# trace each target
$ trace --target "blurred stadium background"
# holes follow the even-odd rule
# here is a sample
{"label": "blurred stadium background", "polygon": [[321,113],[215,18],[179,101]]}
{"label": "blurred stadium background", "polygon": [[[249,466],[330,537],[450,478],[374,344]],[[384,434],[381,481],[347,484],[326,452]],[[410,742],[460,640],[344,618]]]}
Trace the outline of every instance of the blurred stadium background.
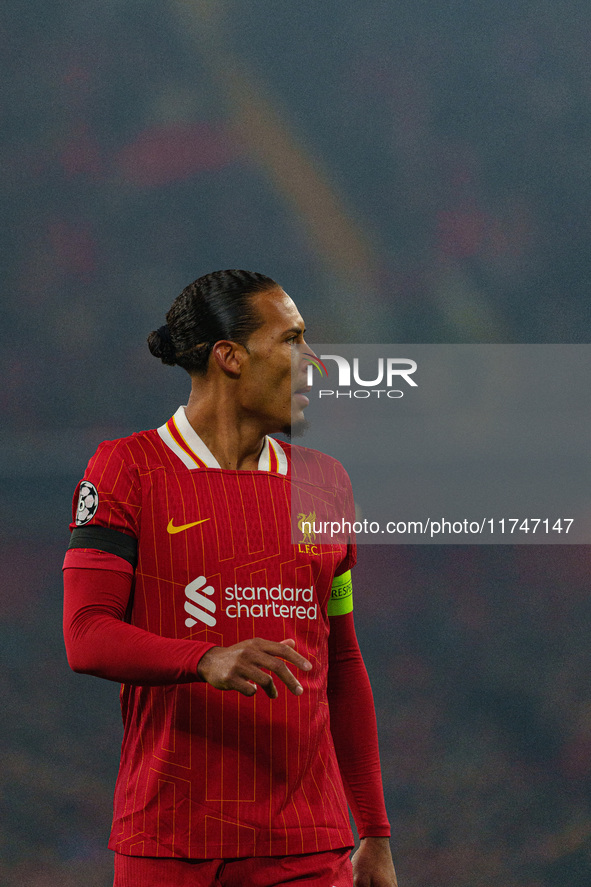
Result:
{"label": "blurred stadium background", "polygon": [[[591,331],[591,7],[580,0],[322,0],[210,0],[46,0],[5,0],[0,11],[3,223],[0,239],[4,273],[0,395],[4,418],[0,439],[2,483],[1,705],[0,882],[8,887],[109,887],[112,861],[106,845],[120,738],[117,686],[68,672],[60,636],[61,572],[73,488],[98,441],[160,424],[186,398],[185,376],[151,359],[144,341],[182,287],[205,271],[240,266],[271,274],[296,299],[317,342],[588,342]],[[375,692],[393,844],[401,887],[587,887],[591,882],[591,742],[589,554],[587,547],[391,547],[361,549],[356,581],[357,622]]]}

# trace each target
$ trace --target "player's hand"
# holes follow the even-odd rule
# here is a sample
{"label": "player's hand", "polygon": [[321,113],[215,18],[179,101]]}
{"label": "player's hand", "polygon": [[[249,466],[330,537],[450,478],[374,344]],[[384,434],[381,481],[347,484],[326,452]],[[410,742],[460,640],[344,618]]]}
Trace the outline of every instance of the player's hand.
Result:
{"label": "player's hand", "polygon": [[285,660],[301,670],[308,671],[312,668],[312,664],[294,650],[295,642],[292,638],[279,642],[255,638],[227,647],[213,647],[204,654],[198,665],[198,673],[204,681],[221,690],[235,690],[247,696],[255,695],[258,684],[272,700],[279,695],[272,674],[277,676],[294,695],[302,695],[303,687],[287,666]]}
{"label": "player's hand", "polygon": [[352,858],[352,862],[355,887],[399,887],[395,872],[388,838],[374,837],[368,837],[361,840],[359,847]]}

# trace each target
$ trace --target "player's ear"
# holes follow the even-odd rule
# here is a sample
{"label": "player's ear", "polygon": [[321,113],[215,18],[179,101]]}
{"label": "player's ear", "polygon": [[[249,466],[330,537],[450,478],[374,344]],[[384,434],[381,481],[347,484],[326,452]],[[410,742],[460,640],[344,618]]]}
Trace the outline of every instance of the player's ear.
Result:
{"label": "player's ear", "polygon": [[243,362],[247,352],[244,346],[229,340],[221,340],[216,342],[212,349],[212,356],[218,366],[227,374],[236,378],[240,376]]}

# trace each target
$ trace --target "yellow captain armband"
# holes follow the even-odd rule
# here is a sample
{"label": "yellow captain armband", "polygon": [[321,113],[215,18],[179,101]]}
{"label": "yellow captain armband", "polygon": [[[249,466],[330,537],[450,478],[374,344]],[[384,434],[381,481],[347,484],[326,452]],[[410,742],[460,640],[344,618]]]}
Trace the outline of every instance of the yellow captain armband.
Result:
{"label": "yellow captain armband", "polygon": [[351,571],[349,570],[342,574],[334,577],[331,590],[331,595],[328,604],[327,610],[328,616],[343,615],[352,611],[353,607],[352,586]]}

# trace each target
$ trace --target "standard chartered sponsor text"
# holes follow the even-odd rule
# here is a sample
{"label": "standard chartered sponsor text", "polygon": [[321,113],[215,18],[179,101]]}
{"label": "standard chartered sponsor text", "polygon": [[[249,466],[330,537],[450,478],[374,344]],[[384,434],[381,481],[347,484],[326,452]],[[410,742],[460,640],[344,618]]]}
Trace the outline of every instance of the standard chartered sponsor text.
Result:
{"label": "standard chartered sponsor text", "polygon": [[392,535],[424,535],[432,538],[444,535],[495,535],[546,534],[568,534],[574,522],[574,518],[562,517],[543,518],[535,517],[485,517],[478,520],[462,519],[453,520],[442,517],[435,519],[428,517],[422,520],[393,520],[383,523],[366,519],[350,521],[344,519],[329,521],[303,521],[300,526],[302,532],[319,536],[342,537],[347,535],[373,535],[386,533]]}
{"label": "standard chartered sponsor text", "polygon": [[250,617],[261,618],[270,616],[297,619],[317,619],[318,613],[317,605],[314,601],[313,587],[300,588],[277,585],[269,588],[265,586],[240,586],[236,584],[225,588],[224,593],[226,615],[230,618]]}

